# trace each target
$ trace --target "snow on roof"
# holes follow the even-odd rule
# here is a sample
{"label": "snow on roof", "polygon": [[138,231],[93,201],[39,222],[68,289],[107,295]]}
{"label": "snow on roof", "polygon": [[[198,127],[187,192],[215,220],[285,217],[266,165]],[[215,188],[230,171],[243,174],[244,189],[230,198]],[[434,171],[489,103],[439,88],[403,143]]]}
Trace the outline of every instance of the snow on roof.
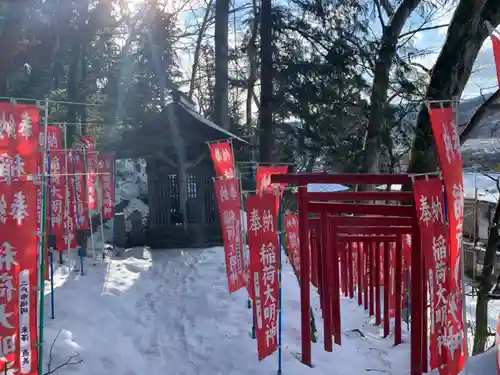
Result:
{"label": "snow on roof", "polygon": [[308,184],[307,189],[308,192],[335,192],[348,190],[350,189],[346,186],[338,184],[321,184],[311,183],[313,184]]}
{"label": "snow on roof", "polygon": [[[481,173],[463,172],[463,182],[465,197],[465,199],[475,199],[475,189],[477,189],[477,197],[478,201],[497,203],[499,196],[499,192],[495,181]],[[401,185],[391,185],[391,191],[401,191]],[[495,179],[500,178],[500,173],[487,173],[487,175]],[[386,185],[379,185],[376,189],[382,190],[386,190]]]}

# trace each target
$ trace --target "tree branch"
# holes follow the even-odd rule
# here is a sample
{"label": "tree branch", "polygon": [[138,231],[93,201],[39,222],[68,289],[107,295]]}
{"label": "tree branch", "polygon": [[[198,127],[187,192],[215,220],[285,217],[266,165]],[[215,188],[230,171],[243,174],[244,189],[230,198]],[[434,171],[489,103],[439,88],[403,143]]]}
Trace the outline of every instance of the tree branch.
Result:
{"label": "tree branch", "polygon": [[500,89],[496,89],[498,90],[492,95],[483,103],[481,105],[476,111],[463,130],[460,135],[460,144],[463,144],[467,139],[470,134],[474,129],[478,125],[488,112],[490,106],[496,103],[500,97]]}
{"label": "tree branch", "polygon": [[394,9],[392,5],[391,5],[389,0],[380,0],[380,4],[382,7],[386,12],[389,17],[391,17],[394,13]]}
{"label": "tree branch", "polygon": [[417,29],[406,32],[399,35],[399,38],[403,38],[408,36],[412,36],[417,33],[419,32],[426,31],[434,30],[442,28],[447,27],[450,25],[448,24],[440,24],[442,25],[438,25],[426,27],[420,27]]}
{"label": "tree branch", "polygon": [[60,369],[66,366],[79,364],[79,363],[83,362],[83,359],[77,360],[78,361],[74,361],[72,360],[80,355],[77,351],[74,355],[70,356],[67,361],[58,366],[53,369],[51,369],[52,361],[52,355],[54,346],[62,330],[59,330],[50,347],[49,356],[49,360],[47,366],[47,372],[44,373],[44,375],[49,375],[55,373]]}
{"label": "tree branch", "polygon": [[385,23],[383,19],[382,12],[381,1],[377,0],[374,1],[376,2],[374,2],[377,9],[377,14],[382,28],[383,30],[386,26]]}

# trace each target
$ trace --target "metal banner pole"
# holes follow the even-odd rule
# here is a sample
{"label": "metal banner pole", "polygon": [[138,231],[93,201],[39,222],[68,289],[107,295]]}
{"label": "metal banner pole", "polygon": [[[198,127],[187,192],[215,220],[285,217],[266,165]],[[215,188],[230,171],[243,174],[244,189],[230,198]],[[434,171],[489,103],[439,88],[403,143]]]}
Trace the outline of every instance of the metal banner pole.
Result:
{"label": "metal banner pole", "polygon": [[92,217],[89,205],[88,192],[88,185],[89,173],[88,175],[89,170],[87,150],[84,146],[83,153],[84,151],[84,158],[85,170],[87,186],[87,209],[89,224],[91,240],[92,248],[92,253],[93,265],[97,264],[96,263],[96,257],[95,244],[92,225]]}
{"label": "metal banner pole", "polygon": [[[38,350],[38,370],[39,374],[43,374],[43,355],[44,333],[44,300],[45,295],[44,291],[45,277],[45,249],[46,243],[45,238],[46,220],[42,220],[41,225],[42,240],[41,241],[40,270],[38,290],[39,296],[39,332],[38,337],[39,341]],[[43,159],[42,165],[45,166],[47,157],[46,153],[47,147],[48,118],[49,112],[49,101],[46,97],[44,111],[45,111],[44,126],[44,136]],[[46,207],[46,186],[47,172],[44,167],[42,170],[43,175],[42,194],[42,213],[45,213]]]}
{"label": "metal banner pole", "polygon": [[105,257],[105,244],[104,233],[103,212],[103,191],[101,182],[99,176],[99,166],[98,157],[97,160],[97,172],[98,172],[96,176],[97,183],[98,207],[100,219],[102,250],[102,261],[104,261]]}

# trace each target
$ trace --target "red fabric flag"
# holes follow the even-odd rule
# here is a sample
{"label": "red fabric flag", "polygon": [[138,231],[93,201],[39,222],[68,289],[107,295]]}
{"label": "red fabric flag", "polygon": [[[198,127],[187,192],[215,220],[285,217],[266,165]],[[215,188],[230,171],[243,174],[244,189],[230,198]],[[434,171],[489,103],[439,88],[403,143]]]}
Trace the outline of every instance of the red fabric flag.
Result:
{"label": "red fabric flag", "polygon": [[286,240],[286,245],[287,254],[289,258],[293,268],[296,274],[300,280],[300,250],[299,227],[298,218],[296,214],[288,214],[284,216],[284,228]]}
{"label": "red fabric flag", "polygon": [[[416,180],[413,185],[414,198],[417,203],[417,212],[419,220],[421,243],[425,261],[425,274],[428,278],[429,295],[431,296],[431,311],[429,344],[430,350],[430,363],[431,369],[440,368],[440,374],[456,374],[453,369],[457,367],[452,362],[455,350],[453,347],[452,338],[448,336],[448,327],[451,322],[448,301],[450,294],[450,279],[448,275],[449,261],[448,242],[447,238],[448,232],[445,221],[443,192],[441,179],[436,178]],[[446,368],[449,362],[451,368]]]}
{"label": "red fabric flag", "polygon": [[379,262],[379,274],[380,286],[384,286],[384,260],[386,255],[385,252],[385,248],[387,247],[387,243],[381,242],[380,245],[380,256],[379,260],[375,260]]}
{"label": "red fabric flag", "polygon": [[285,174],[288,172],[288,168],[286,165],[282,166],[257,166],[256,171],[256,189],[259,193],[260,191],[272,193],[275,187],[278,192],[278,186],[280,186],[280,194],[282,194],[285,184],[271,184],[271,175],[276,174]]}
{"label": "red fabric flag", "polygon": [[50,198],[47,198],[47,202],[48,210],[51,214],[51,225],[51,234],[56,235],[56,236],[61,232],[62,212],[62,203],[60,203],[62,186],[62,179],[60,175],[63,171],[61,168],[64,164],[62,148],[62,134],[60,128],[53,126],[49,126],[47,129],[47,164],[45,167],[47,171],[47,165],[50,165],[50,170],[47,179],[47,183],[48,189],[47,193]]}
{"label": "red fabric flag", "polygon": [[87,187],[85,184],[85,168],[84,155],[83,151],[77,150],[72,150],[70,157],[70,162],[71,172],[73,175],[73,184],[74,194],[72,195],[74,208],[76,206],[76,213],[75,213],[77,228],[84,230],[89,229],[89,224],[87,200]]}
{"label": "red fabric flag", "polygon": [[75,197],[74,182],[74,173],[71,173],[70,164],[71,150],[66,150],[65,161],[67,164],[66,171],[67,169],[67,174],[65,177],[65,186],[66,192],[64,206],[64,221],[63,226],[64,230],[63,239],[67,247],[74,250],[78,245],[76,239],[76,231],[77,227],[76,220],[76,207],[75,203],[76,199]]}
{"label": "red fabric flag", "polygon": [[213,143],[209,144],[210,153],[214,165],[215,173],[215,177],[218,178],[223,177],[227,179],[235,179],[235,170],[232,145],[229,141],[222,141],[224,142]]}
{"label": "red fabric flag", "polygon": [[21,369],[23,374],[37,374],[37,353],[36,349],[37,337],[37,269],[37,237],[28,233],[35,233],[37,226],[36,214],[37,207],[36,185],[30,182],[16,182],[16,183],[0,185],[0,206],[7,205],[7,215],[3,216],[0,212],[0,225],[2,233],[2,242],[0,246],[0,273],[2,293],[0,298],[1,318],[0,324],[1,348],[3,356],[7,359],[7,364],[0,363],[0,371],[8,370]]}
{"label": "red fabric flag", "polygon": [[250,252],[250,284],[253,291],[253,307],[255,319],[258,354],[258,359],[262,360],[277,350],[277,320],[279,291],[278,272],[279,249],[276,228],[276,219],[277,215],[274,195],[269,194],[248,196],[247,203],[248,219],[251,224],[248,234],[248,241]]}
{"label": "red fabric flag", "polygon": [[352,242],[351,248],[352,254],[351,253],[352,263],[352,272],[351,276],[353,288],[356,288],[358,283],[358,271],[357,267],[358,261],[357,262],[358,256],[358,242]]}
{"label": "red fabric flag", "polygon": [[494,55],[498,81],[499,87],[500,85],[500,38],[495,35],[492,35],[492,42]]}
{"label": "red fabric flag", "polygon": [[0,216],[0,229],[2,233],[2,240],[0,246],[0,275],[2,292],[0,296],[1,319],[0,324],[0,347],[4,361],[0,361],[0,372],[37,375],[37,292],[38,272],[37,261],[37,232],[40,228],[37,212],[37,188],[34,182],[39,171],[40,156],[38,152],[39,134],[39,119],[37,106],[13,106],[8,103],[0,103],[0,147],[1,151]]}
{"label": "red fabric flag", "polygon": [[390,242],[389,246],[390,268],[390,283],[389,287],[390,289],[389,312],[389,318],[394,318],[396,313],[395,306],[395,270],[396,260],[395,256],[396,250],[396,242]]}
{"label": "red fabric flag", "polygon": [[50,207],[52,227],[51,232],[55,236],[56,250],[61,251],[68,250],[62,238],[64,233],[64,216],[66,193],[65,176],[66,172],[65,157],[65,151],[50,151],[50,196],[47,201],[50,202]]}
{"label": "red fabric flag", "polygon": [[[50,270],[49,266],[50,262],[48,249],[49,250],[48,236],[49,232],[53,235],[50,217],[51,208],[50,205],[51,200],[49,198],[52,191],[50,176],[47,176],[46,205],[46,211],[42,214],[42,185],[37,185],[37,206],[38,210],[37,215],[37,223],[40,233],[41,231],[41,222],[42,218],[45,218],[45,237],[45,259],[46,263],[45,274],[45,279],[50,280]],[[62,138],[61,131],[58,127],[52,126],[47,126],[47,141],[45,144],[45,135],[44,133],[45,129],[40,129],[40,147],[47,147],[47,151],[54,150],[59,150],[58,153],[62,148]],[[48,166],[50,165],[50,151],[46,155],[45,163],[42,170],[43,158],[43,153],[39,153],[38,160],[39,165],[38,170],[41,177],[43,169],[48,174],[50,174]]]}
{"label": "red fabric flag", "polygon": [[[256,192],[273,193],[275,189],[280,194],[276,196],[276,207],[277,213],[279,210],[279,199],[283,194],[285,184],[271,184],[271,175],[276,174],[286,174],[288,170],[288,166],[257,166],[256,171]],[[312,260],[310,263],[314,270],[314,266]]]}
{"label": "red fabric flag", "polygon": [[[407,303],[407,299],[409,299],[409,290],[411,271],[411,252],[412,246],[411,248],[412,239],[411,234],[406,234],[402,236],[402,246],[403,262],[403,266],[402,289],[402,308],[408,308]],[[407,277],[409,279],[406,281]]]}
{"label": "red fabric flag", "polygon": [[113,177],[114,169],[114,159],[112,155],[109,155],[100,153],[98,156],[98,171],[100,175],[101,184],[102,192],[102,211],[103,219],[112,219],[114,216],[114,175]]}
{"label": "red fabric flag", "polygon": [[238,181],[234,179],[220,179],[215,181],[215,190],[217,199],[221,225],[222,229],[226,262],[226,268],[229,290],[230,293],[234,292],[245,286],[244,261],[241,225],[241,206],[239,196],[239,190]]}
{"label": "red fabric flag", "polygon": [[[311,282],[314,287],[318,287],[318,280],[317,263],[318,249],[320,237],[318,236],[319,226],[319,220],[310,220],[309,241],[309,260],[310,258],[309,267],[309,278]],[[277,204],[276,212],[278,212],[279,197],[276,194],[276,206]]]}
{"label": "red fabric flag", "polygon": [[37,106],[29,106],[25,105],[15,106],[5,102],[0,104],[0,149],[2,153],[0,161],[2,167],[0,170],[0,181],[6,181],[10,178],[10,182],[26,181],[26,176],[30,174],[34,177],[37,173],[37,167],[39,160],[37,152],[39,137],[39,116]]}
{"label": "red fabric flag", "polygon": [[98,211],[98,197],[97,186],[96,163],[96,156],[94,148],[93,138],[90,136],[82,137],[82,141],[85,146],[85,154],[87,177],[87,191],[88,195],[87,199],[89,211]]}
{"label": "red fabric flag", "polygon": [[404,271],[406,271],[410,272],[411,270],[411,248],[412,241],[411,234],[407,234],[403,235],[402,243],[403,263],[403,267]]}
{"label": "red fabric flag", "polygon": [[463,369],[466,356],[465,350],[465,332],[462,305],[462,281],[461,268],[462,240],[464,209],[464,196],[462,166],[459,138],[453,108],[437,108],[430,110],[430,118],[437,151],[443,176],[446,195],[448,224],[448,235],[450,249],[449,258],[449,263],[451,279],[449,302],[450,308],[448,312],[450,318],[447,342],[451,343],[450,348],[454,353],[448,364],[449,374],[455,375]]}

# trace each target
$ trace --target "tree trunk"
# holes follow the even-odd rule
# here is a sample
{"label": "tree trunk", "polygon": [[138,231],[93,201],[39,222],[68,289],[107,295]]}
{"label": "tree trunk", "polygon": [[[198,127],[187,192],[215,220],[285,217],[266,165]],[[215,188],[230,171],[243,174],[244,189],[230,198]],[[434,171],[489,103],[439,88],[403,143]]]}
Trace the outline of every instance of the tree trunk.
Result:
{"label": "tree trunk", "polygon": [[384,125],[385,111],[387,103],[387,94],[392,63],[397,51],[397,47],[398,39],[404,25],[421,0],[404,0],[399,6],[390,19],[388,25],[384,27],[381,41],[375,65],[374,77],[370,100],[370,111],[367,132],[365,140],[360,172],[365,173],[375,173],[377,168],[380,154],[380,148],[379,135]]}
{"label": "tree trunk", "polygon": [[[70,62],[68,70],[67,93],[67,101],[75,103],[79,102],[79,97],[78,82],[80,82],[79,72],[81,72],[80,66],[79,66],[81,58],[81,45],[77,39],[71,44],[70,55]],[[75,134],[74,129],[76,128],[77,116],[77,112],[80,110],[78,105],[71,104],[67,104],[67,122],[70,124],[66,126],[67,133],[66,134],[67,143],[64,147],[70,147],[73,136]]]}
{"label": "tree trunk", "polygon": [[492,107],[496,108],[492,110],[496,110],[498,107],[500,96],[500,91],[498,88],[497,91],[493,94],[477,109],[472,117],[466,125],[460,135],[460,144],[463,144],[465,141],[476,127],[476,126],[480,124],[481,120],[489,114]]}
{"label": "tree trunk", "polygon": [[[484,23],[488,21],[496,27],[500,21],[500,0],[461,0],[454,14],[448,30],[446,41],[432,70],[430,81],[426,95],[426,100],[450,100],[454,97],[460,97],[470,76],[473,65],[477,57],[478,53],[489,33]],[[413,142],[409,168],[409,173],[423,173],[435,171],[437,166],[437,159],[427,107],[422,106],[418,115],[417,122],[416,135]]]}
{"label": "tree trunk", "polygon": [[2,18],[0,32],[0,49],[2,52],[0,55],[0,96],[8,96],[8,81],[9,77],[18,67],[13,64],[14,58],[20,47],[23,36],[23,19],[25,15],[30,9],[30,2],[26,0],[15,2],[3,2],[0,5],[0,15]]}
{"label": "tree trunk", "polygon": [[194,53],[192,69],[190,82],[188,98],[192,101],[192,97],[194,92],[195,85],[196,75],[198,68],[202,42],[208,25],[208,22],[212,13],[213,0],[209,0],[207,4],[207,9],[204,16],[199,32]]}
{"label": "tree trunk", "polygon": [[498,229],[500,220],[500,200],[498,201],[489,231],[488,239],[482,273],[482,278],[477,300],[476,311],[476,326],[473,349],[473,355],[479,354],[484,352],[486,343],[488,336],[488,295],[493,286],[492,279],[496,255],[496,251],[499,243],[500,238],[498,233]]}
{"label": "tree trunk", "polygon": [[260,12],[261,20],[260,24],[261,40],[260,59],[261,57],[261,90],[260,111],[259,128],[260,132],[259,137],[259,160],[262,162],[270,162],[273,160],[274,140],[274,128],[272,111],[273,83],[272,34],[272,7],[271,0],[261,0],[261,8]]}
{"label": "tree trunk", "polygon": [[229,129],[228,100],[228,32],[229,12],[230,0],[217,0],[215,8],[215,82],[214,105],[214,114],[213,119],[215,123],[225,129]]}
{"label": "tree trunk", "polygon": [[252,0],[252,6],[253,20],[250,39],[247,46],[247,51],[249,63],[249,72],[247,88],[246,107],[246,126],[251,144],[256,144],[257,140],[252,136],[254,135],[252,119],[252,99],[254,95],[254,88],[257,77],[257,51],[256,42],[258,29],[257,24],[258,20],[257,4],[257,0]]}
{"label": "tree trunk", "polygon": [[[445,43],[431,73],[430,81],[426,95],[426,100],[450,100],[455,97],[460,97],[469,78],[478,53],[489,33],[484,21],[488,21],[495,27],[500,23],[500,2],[496,0],[461,0],[456,9],[449,27]],[[500,208],[498,204],[495,213],[495,217],[490,228],[487,250],[485,256],[481,283],[476,310],[476,331],[473,349],[474,354],[484,351],[488,328],[488,294],[492,287],[491,277],[495,260],[496,250],[498,243],[498,232],[497,225],[500,214]],[[418,115],[416,134],[413,144],[409,168],[409,173],[423,173],[435,171],[438,163],[428,111],[426,107],[422,106]],[[460,140],[465,142],[465,136]]]}

